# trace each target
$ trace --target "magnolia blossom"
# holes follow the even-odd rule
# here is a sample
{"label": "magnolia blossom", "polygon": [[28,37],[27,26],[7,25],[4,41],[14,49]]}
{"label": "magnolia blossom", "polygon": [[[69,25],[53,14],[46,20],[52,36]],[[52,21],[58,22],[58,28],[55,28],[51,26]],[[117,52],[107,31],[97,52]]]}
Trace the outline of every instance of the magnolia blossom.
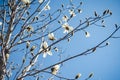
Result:
{"label": "magnolia blossom", "polygon": [[48,5],[46,5],[44,9],[45,10],[50,10],[50,6]]}
{"label": "magnolia blossom", "polygon": [[73,10],[69,10],[69,13],[71,16],[72,17],[76,16],[75,12]]}
{"label": "magnolia blossom", "polygon": [[53,33],[49,33],[48,36],[49,40],[53,40],[51,41],[55,40],[55,37]]}
{"label": "magnolia blossom", "polygon": [[0,22],[0,27],[2,24],[2,22]]}
{"label": "magnolia blossom", "polygon": [[57,74],[60,67],[60,65],[56,65],[52,67],[51,70],[52,74],[56,75]]}
{"label": "magnolia blossom", "polygon": [[43,1],[44,0],[39,0],[40,5]]}
{"label": "magnolia blossom", "polygon": [[51,56],[52,55],[52,51],[51,53],[50,48],[48,48],[48,43],[45,41],[44,40],[41,44],[41,46],[40,53],[42,50],[44,59],[47,55],[47,54]]}
{"label": "magnolia blossom", "polygon": [[71,25],[70,27],[68,23],[65,23],[61,26],[64,28],[64,32],[62,33],[68,33],[72,31],[73,29],[73,27]]}
{"label": "magnolia blossom", "polygon": [[87,38],[90,37],[90,33],[89,32],[85,32],[85,35]]}
{"label": "magnolia blossom", "polygon": [[21,0],[22,2],[26,4],[30,4],[30,0]]}
{"label": "magnolia blossom", "polygon": [[66,22],[68,19],[68,15],[67,17],[66,15],[62,17],[62,20]]}

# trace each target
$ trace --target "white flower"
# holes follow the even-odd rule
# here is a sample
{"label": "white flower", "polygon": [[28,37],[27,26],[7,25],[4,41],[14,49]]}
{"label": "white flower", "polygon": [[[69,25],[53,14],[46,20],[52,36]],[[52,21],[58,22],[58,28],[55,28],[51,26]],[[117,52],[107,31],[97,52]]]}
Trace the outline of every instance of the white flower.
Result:
{"label": "white flower", "polygon": [[48,36],[49,40],[53,40],[51,41],[55,40],[55,37],[53,33],[49,33]]}
{"label": "white flower", "polygon": [[46,10],[50,10],[50,6],[48,5],[46,5],[44,9],[46,12]]}
{"label": "white flower", "polygon": [[2,24],[2,22],[0,22],[0,27]]}
{"label": "white flower", "polygon": [[52,74],[56,75],[57,74],[60,67],[60,65],[56,65],[52,67],[51,70]]}
{"label": "white flower", "polygon": [[90,37],[90,33],[89,32],[85,32],[85,34],[86,38]]}
{"label": "white flower", "polygon": [[72,17],[76,16],[75,12],[73,10],[69,10],[69,13],[71,16]]}
{"label": "white flower", "polygon": [[39,0],[40,5],[42,2],[43,4],[43,0]]}
{"label": "white flower", "polygon": [[74,28],[68,25],[70,24],[66,23],[65,23],[61,26],[64,28],[64,32],[62,33],[68,33],[72,31],[73,29]]}
{"label": "white flower", "polygon": [[56,68],[54,69],[59,70],[60,66],[61,65],[56,65],[52,68]]}
{"label": "white flower", "polygon": [[22,2],[26,4],[30,4],[30,0],[21,0]]}
{"label": "white flower", "polygon": [[48,48],[48,43],[45,41],[44,40],[41,44],[41,46],[40,53],[42,50],[44,59],[47,55],[47,54],[51,56],[52,55],[52,51],[51,53],[50,48]]}
{"label": "white flower", "polygon": [[62,17],[62,20],[66,22],[68,19],[68,15],[67,17],[66,15]]}

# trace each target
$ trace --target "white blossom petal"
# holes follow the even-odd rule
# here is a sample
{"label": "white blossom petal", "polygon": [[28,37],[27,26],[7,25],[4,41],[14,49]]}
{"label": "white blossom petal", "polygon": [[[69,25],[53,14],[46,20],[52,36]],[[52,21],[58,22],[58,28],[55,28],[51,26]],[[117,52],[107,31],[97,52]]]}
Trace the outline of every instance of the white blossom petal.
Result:
{"label": "white blossom petal", "polygon": [[43,58],[46,58],[47,54],[48,53],[43,53]]}
{"label": "white blossom petal", "polygon": [[21,0],[22,2],[26,4],[30,4],[30,0]]}
{"label": "white blossom petal", "polygon": [[53,33],[49,33],[48,36],[49,40],[55,40],[55,37]]}
{"label": "white blossom petal", "polygon": [[57,70],[59,70],[60,66],[61,65],[56,65],[53,67]]}
{"label": "white blossom petal", "polygon": [[2,24],[2,22],[0,22],[0,27]]}
{"label": "white blossom petal", "polygon": [[42,2],[43,4],[43,0],[39,0],[40,5]]}
{"label": "white blossom petal", "polygon": [[50,51],[46,52],[48,53],[48,55],[52,56],[52,52]]}

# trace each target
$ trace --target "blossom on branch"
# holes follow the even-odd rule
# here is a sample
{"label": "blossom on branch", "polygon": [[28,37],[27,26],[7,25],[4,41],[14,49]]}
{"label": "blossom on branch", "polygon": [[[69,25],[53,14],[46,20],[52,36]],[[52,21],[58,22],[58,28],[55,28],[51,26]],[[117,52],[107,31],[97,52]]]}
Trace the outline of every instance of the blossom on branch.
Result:
{"label": "blossom on branch", "polygon": [[50,6],[48,5],[46,5],[44,9],[46,12],[46,10],[50,10]]}
{"label": "blossom on branch", "polygon": [[48,43],[45,41],[44,40],[41,44],[40,53],[42,50],[43,54],[43,58],[46,58],[47,54],[51,56],[52,55],[52,51],[51,53],[50,48],[48,48]]}
{"label": "blossom on branch", "polygon": [[51,72],[54,76],[55,75],[57,74],[60,67],[60,65],[56,65],[51,68]]}
{"label": "blossom on branch", "polygon": [[53,33],[49,33],[48,36],[49,40],[54,41],[55,39],[55,37]]}
{"label": "blossom on branch", "polygon": [[64,28],[64,32],[62,33],[68,33],[72,31],[73,29],[73,27],[71,25],[70,27],[68,23],[65,23],[61,26]]}
{"label": "blossom on branch", "polygon": [[25,4],[30,4],[30,0],[20,0]]}

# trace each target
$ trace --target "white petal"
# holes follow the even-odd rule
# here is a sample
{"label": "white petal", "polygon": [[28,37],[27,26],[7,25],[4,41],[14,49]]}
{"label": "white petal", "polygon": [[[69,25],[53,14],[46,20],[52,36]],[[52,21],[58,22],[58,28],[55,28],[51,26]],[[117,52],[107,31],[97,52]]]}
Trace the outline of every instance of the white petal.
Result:
{"label": "white petal", "polygon": [[43,53],[43,58],[46,58],[47,54],[48,53]]}
{"label": "white petal", "polygon": [[48,44],[45,40],[43,43],[44,48],[47,48],[48,46]]}
{"label": "white petal", "polygon": [[0,22],[0,27],[2,24],[2,22]]}
{"label": "white petal", "polygon": [[64,33],[68,33],[68,30],[64,30],[63,34]]}
{"label": "white petal", "polygon": [[39,0],[40,5],[43,1],[44,0]]}
{"label": "white petal", "polygon": [[59,70],[60,66],[61,65],[56,65],[53,67],[57,70]]}
{"label": "white petal", "polygon": [[28,4],[30,3],[30,0],[21,0],[23,3]]}
{"label": "white petal", "polygon": [[51,40],[55,40],[54,34],[53,33],[49,33],[48,36],[49,39]]}
{"label": "white petal", "polygon": [[46,5],[44,9],[45,10],[50,10],[50,6],[48,5]]}
{"label": "white petal", "polygon": [[51,56],[52,56],[52,52],[50,51],[48,51],[47,54]]}

